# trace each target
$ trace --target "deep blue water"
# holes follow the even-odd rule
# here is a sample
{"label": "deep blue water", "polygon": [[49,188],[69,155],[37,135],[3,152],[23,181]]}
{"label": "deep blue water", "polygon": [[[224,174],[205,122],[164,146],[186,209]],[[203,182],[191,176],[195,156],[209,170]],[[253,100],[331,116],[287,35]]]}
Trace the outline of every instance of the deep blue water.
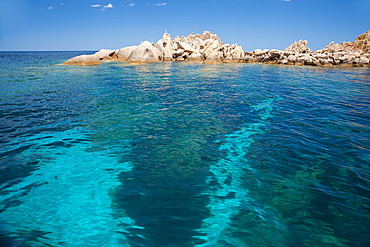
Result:
{"label": "deep blue water", "polygon": [[0,246],[69,246],[74,247],[117,246],[180,247],[193,246],[216,247],[237,246],[370,246],[370,68],[324,68],[245,64],[220,64],[212,65],[182,62],[162,62],[150,64],[106,63],[99,66],[79,67],[57,65],[67,59],[83,53],[75,52],[0,52]]}

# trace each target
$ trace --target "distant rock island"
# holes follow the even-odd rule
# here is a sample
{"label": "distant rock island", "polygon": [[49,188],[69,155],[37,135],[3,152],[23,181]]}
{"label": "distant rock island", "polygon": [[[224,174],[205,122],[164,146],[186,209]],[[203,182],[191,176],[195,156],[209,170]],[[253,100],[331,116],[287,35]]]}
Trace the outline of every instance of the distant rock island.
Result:
{"label": "distant rock island", "polygon": [[164,33],[162,38],[156,44],[146,41],[137,46],[130,46],[115,50],[111,50],[103,49],[92,55],[83,55],[72,58],[63,63],[63,65],[97,65],[104,61],[120,61],[134,63],[165,61],[188,61],[210,63],[265,63],[287,65],[335,66],[362,67],[370,67],[370,30],[359,36],[355,41],[336,44],[332,42],[322,49],[315,52],[310,50],[307,45],[309,43],[305,40],[296,41],[284,50],[266,50],[257,49],[251,52],[244,52],[241,46],[234,44],[224,44],[216,34],[206,31],[201,34],[191,34],[187,36],[177,37],[172,40],[170,34]]}

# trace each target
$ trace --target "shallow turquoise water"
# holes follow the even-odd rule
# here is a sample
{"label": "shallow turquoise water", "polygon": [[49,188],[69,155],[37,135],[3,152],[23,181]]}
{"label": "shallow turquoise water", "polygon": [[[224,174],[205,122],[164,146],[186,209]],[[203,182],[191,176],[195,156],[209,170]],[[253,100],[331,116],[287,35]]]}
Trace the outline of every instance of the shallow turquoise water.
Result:
{"label": "shallow turquoise water", "polygon": [[370,230],[370,70],[366,68],[325,68],[278,66],[249,64],[220,64],[214,65],[174,62],[134,65],[123,63],[106,63],[99,66],[85,67],[61,66],[57,64],[80,53],[76,52],[0,52],[0,201],[0,246],[9,246],[221,246],[370,246]]}

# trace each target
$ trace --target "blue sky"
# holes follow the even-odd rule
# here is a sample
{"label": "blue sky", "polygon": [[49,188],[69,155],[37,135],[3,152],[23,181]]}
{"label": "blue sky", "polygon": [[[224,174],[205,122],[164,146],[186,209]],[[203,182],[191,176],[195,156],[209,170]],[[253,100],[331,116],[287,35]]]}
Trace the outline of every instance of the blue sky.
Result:
{"label": "blue sky", "polygon": [[370,0],[189,0],[35,0],[0,0],[0,50],[98,50],[102,48],[116,49],[137,44],[145,40],[156,42],[166,29],[172,36],[185,36],[191,33],[201,33],[205,30],[218,34],[224,43],[237,43],[243,46],[245,51],[251,51],[257,48],[268,49],[283,49],[296,40],[305,39],[309,41],[308,46],[314,50],[321,49],[332,41],[339,43],[353,40],[359,35],[370,29]]}

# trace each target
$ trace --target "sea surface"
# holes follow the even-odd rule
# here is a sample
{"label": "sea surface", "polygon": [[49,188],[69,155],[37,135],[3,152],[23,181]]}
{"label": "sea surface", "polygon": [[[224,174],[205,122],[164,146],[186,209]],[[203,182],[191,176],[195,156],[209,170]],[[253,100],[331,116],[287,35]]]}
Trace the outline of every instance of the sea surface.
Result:
{"label": "sea surface", "polygon": [[59,246],[82,247],[192,247],[258,247],[311,246],[370,247],[370,68],[327,68],[247,64],[208,64],[184,62],[163,62],[144,64],[135,64],[111,62],[96,66],[83,67],[57,65],[70,58],[87,52],[0,52],[0,246],[29,247]]}

